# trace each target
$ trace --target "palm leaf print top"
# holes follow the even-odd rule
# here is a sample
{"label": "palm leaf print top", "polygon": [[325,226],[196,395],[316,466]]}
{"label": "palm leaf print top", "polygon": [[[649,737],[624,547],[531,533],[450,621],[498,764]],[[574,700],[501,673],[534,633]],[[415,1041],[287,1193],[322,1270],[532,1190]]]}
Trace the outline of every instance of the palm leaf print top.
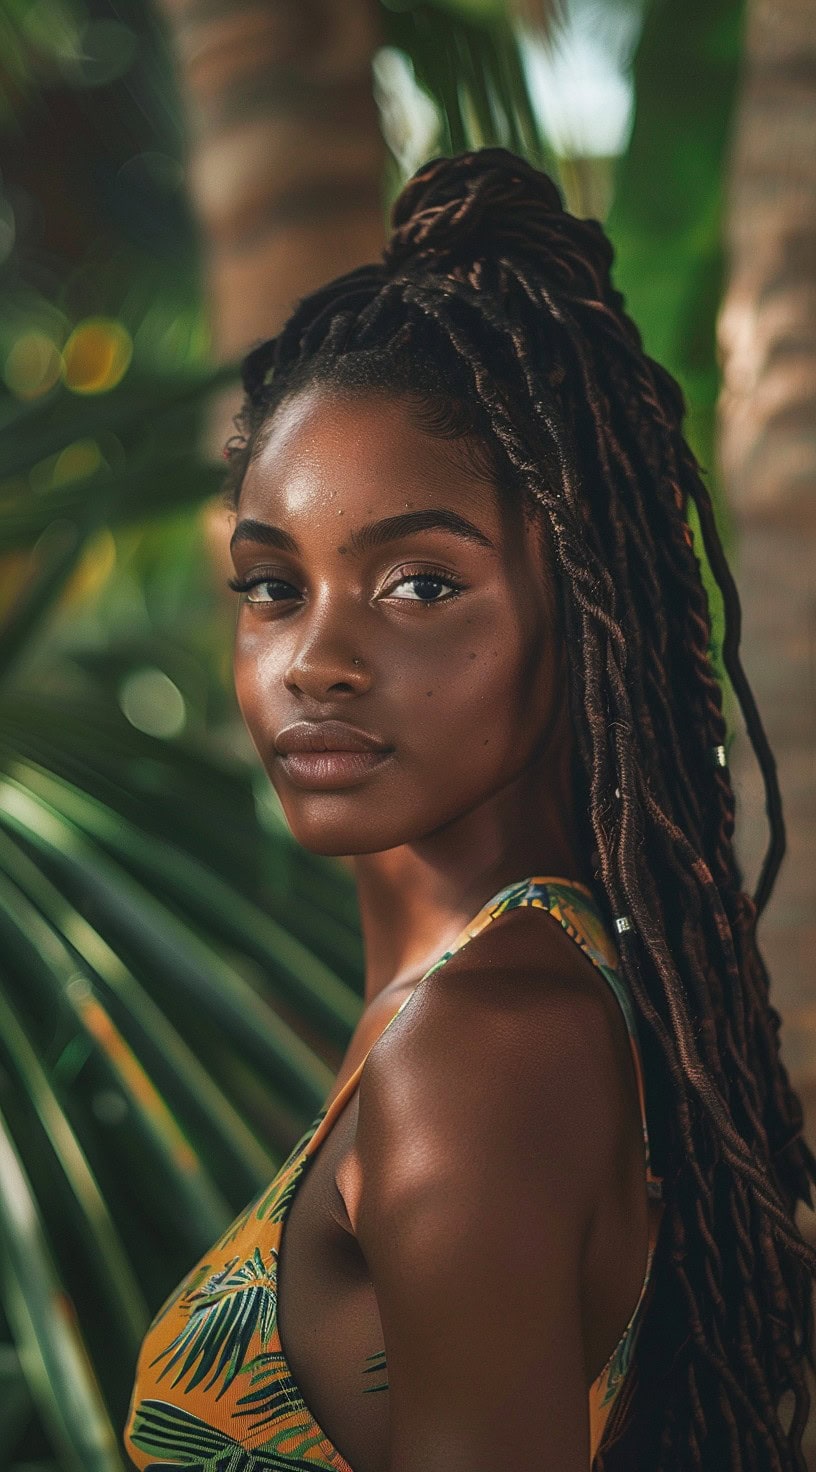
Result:
{"label": "palm leaf print top", "polygon": [[[359,1082],[364,1058],[328,1107],[324,1107],[294,1147],[272,1183],[250,1203],[158,1311],[141,1347],[124,1439],[128,1454],[140,1472],[289,1472],[293,1471],[354,1472],[314,1419],[286,1363],[277,1324],[276,1266],[286,1214],[305,1169]],[[647,1261],[639,1299],[617,1346],[589,1391],[590,1465],[627,1372],[647,1294],[662,1209],[661,1182],[651,1171],[642,1069],[633,1008],[624,979],[617,970],[617,953],[589,888],[575,881],[552,877],[535,877],[507,886],[487,902],[446,951],[423,975],[420,985],[497,916],[522,905],[548,910],[603,974],[622,1008],[629,1036],[641,1110],[647,1188],[651,1204]],[[383,1354],[376,1365],[378,1385],[386,1368]],[[394,1015],[411,1002],[416,986]]]}

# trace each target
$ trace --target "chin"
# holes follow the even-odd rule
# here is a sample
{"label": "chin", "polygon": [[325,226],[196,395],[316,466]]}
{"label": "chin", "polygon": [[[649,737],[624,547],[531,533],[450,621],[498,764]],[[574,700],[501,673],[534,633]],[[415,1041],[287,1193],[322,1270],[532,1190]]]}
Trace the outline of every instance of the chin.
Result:
{"label": "chin", "polygon": [[305,812],[306,804],[298,804],[297,812],[284,806],[284,815],[293,838],[311,854],[329,857],[350,857],[384,851],[409,841],[412,835],[391,818],[386,824],[381,813],[367,821],[360,815],[355,822],[349,813],[338,813],[328,794],[321,794],[319,802],[323,811]]}
{"label": "chin", "polygon": [[356,802],[350,793],[299,794],[294,802],[288,792],[285,797],[278,792],[287,825],[294,839],[308,852],[327,857],[351,857],[382,852],[424,839],[451,820],[451,813],[419,813],[409,803],[402,814],[395,802]]}

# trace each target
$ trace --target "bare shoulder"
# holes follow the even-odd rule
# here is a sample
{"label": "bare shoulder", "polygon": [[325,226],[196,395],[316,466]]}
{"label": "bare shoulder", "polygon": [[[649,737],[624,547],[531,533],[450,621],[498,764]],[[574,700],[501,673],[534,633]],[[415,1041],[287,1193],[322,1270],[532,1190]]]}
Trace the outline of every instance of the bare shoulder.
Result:
{"label": "bare shoulder", "polygon": [[425,983],[370,1053],[361,1076],[356,1146],[361,1182],[355,1229],[380,1308],[388,1370],[392,1465],[409,1472],[513,1466],[518,1472],[541,1468],[542,1447],[558,1472],[584,1472],[589,1460],[586,1348],[582,1329],[583,1259],[592,1221],[632,1118],[627,1116],[626,1029],[608,984],[566,935],[567,950],[540,914],[518,911],[499,918]]}
{"label": "bare shoulder", "polygon": [[552,916],[526,907],[501,916],[426,982],[370,1053],[361,1077],[357,1142],[360,1163],[374,1172],[379,1161],[392,1178],[398,1158],[409,1164],[430,1153],[441,1163],[445,1154],[465,1153],[479,1169],[539,1161],[585,1182],[589,1195],[604,1185],[630,1123],[636,1090],[625,1022],[608,982]]}

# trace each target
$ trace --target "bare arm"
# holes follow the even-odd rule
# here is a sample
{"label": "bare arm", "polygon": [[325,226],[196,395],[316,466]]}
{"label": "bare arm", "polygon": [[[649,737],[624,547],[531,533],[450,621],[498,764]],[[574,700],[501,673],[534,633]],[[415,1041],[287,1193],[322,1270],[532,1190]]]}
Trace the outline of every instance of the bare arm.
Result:
{"label": "bare arm", "polygon": [[373,1051],[361,1084],[357,1145],[362,1179],[356,1230],[379,1303],[387,1361],[391,1426],[389,1472],[585,1472],[589,1464],[588,1385],[581,1325],[582,1258],[586,1239],[623,1125],[622,1091],[605,1012],[597,997],[566,982],[535,980],[536,996],[509,1012],[496,1001],[496,979],[464,974],[442,991],[422,997],[391,1030],[386,1047]]}

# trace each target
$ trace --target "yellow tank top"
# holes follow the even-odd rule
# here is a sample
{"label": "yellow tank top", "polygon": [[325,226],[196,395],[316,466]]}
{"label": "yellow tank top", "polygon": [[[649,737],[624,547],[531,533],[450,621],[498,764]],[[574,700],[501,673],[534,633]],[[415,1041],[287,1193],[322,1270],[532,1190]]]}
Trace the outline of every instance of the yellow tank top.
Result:
{"label": "yellow tank top", "polygon": [[[141,1346],[124,1438],[127,1453],[140,1472],[182,1469],[187,1472],[315,1472],[354,1472],[313,1417],[286,1363],[277,1325],[276,1265],[287,1212],[303,1174],[358,1084],[364,1058],[328,1107],[324,1107],[294,1147],[272,1183],[250,1203],[159,1309]],[[639,1298],[617,1346],[589,1390],[590,1466],[627,1373],[646,1299],[662,1209],[662,1183],[651,1171],[642,1069],[633,1008],[613,943],[589,889],[576,881],[537,876],[506,887],[489,901],[416,985],[420,985],[497,916],[521,905],[545,909],[556,919],[607,979],[622,1009],[630,1041],[641,1109],[647,1188],[651,1203],[647,1261]],[[373,1357],[374,1389],[388,1390],[385,1353]],[[413,999],[416,986],[395,1015]]]}

